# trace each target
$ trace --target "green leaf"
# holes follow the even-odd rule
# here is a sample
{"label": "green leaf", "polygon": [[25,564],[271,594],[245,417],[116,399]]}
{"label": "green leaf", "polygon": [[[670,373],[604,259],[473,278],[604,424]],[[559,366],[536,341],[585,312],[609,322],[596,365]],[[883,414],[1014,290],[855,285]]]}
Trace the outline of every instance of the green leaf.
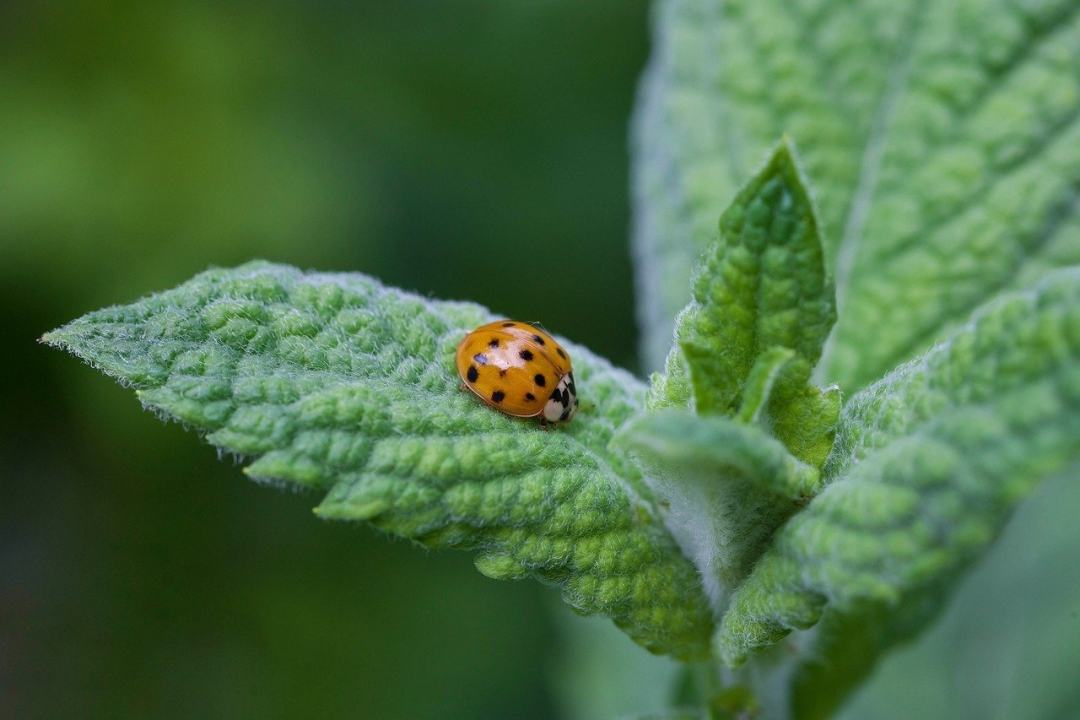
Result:
{"label": "green leaf", "polygon": [[755,423],[762,419],[762,414],[782,373],[796,357],[792,350],[782,347],[772,347],[758,356],[747,377],[743,394],[736,418],[743,423]]}
{"label": "green leaf", "polygon": [[1080,717],[1080,689],[1073,674],[1063,669],[1080,667],[1080,573],[1076,572],[1076,552],[1080,544],[1080,525],[1076,521],[1076,510],[1080,505],[1080,487],[1073,469],[1047,479],[1017,510],[1000,539],[955,590],[942,617],[915,642],[889,655],[840,713],[845,720],[905,720],[909,718],[1001,717],[1011,720],[1039,720]]}
{"label": "green leaf", "polygon": [[648,410],[655,410],[667,408],[684,408],[691,407],[693,403],[693,393],[688,369],[683,354],[676,345],[670,351],[665,364],[664,373],[656,372],[652,373],[645,403]]}
{"label": "green leaf", "polygon": [[656,368],[665,354],[676,313],[687,303],[692,262],[712,240],[714,223],[776,138],[785,132],[798,141],[819,198],[827,259],[837,283],[840,312],[834,337],[822,361],[822,377],[852,392],[943,338],[998,292],[1029,287],[1049,269],[1080,263],[1080,6],[1071,0],[1038,2],[897,0],[786,2],[778,0],[659,0],[653,55],[640,92],[635,125],[635,249],[647,364]]}
{"label": "green leaf", "polygon": [[428,546],[479,550],[477,565],[486,574],[499,578],[534,577],[561,587],[564,599],[580,612],[607,614],[636,641],[655,652],[693,658],[707,652],[712,619],[697,573],[658,520],[634,468],[606,448],[615,429],[642,406],[644,389],[639,381],[571,343],[583,409],[572,424],[549,432],[490,410],[460,388],[454,365],[454,348],[466,331],[492,317],[476,304],[431,301],[390,288],[359,274],[305,274],[287,267],[256,262],[234,269],[209,271],[172,290],[126,305],[97,311],[45,336],[43,341],[65,348],[125,384],[134,386],[144,406],[201,431],[220,450],[255,459],[245,472],[258,480],[296,485],[326,494],[316,511],[326,518],[361,520]]}
{"label": "green leaf", "polygon": [[854,396],[845,408],[834,452],[826,465],[825,489],[776,533],[772,545],[735,593],[717,634],[717,650],[728,663],[736,664],[795,630],[821,623],[815,632],[799,637],[791,652],[797,667],[795,693],[830,685],[829,702],[814,701],[799,717],[823,717],[872,666],[875,656],[894,642],[914,634],[935,614],[950,583],[998,534],[1014,506],[1041,480],[1080,457],[1080,270],[1055,272],[1033,291],[1010,294],[988,306],[946,342]]}
{"label": "green leaf", "polygon": [[705,587],[718,613],[724,609],[731,590],[744,578],[767,545],[774,531],[819,489],[819,472],[791,456],[783,446],[761,429],[719,416],[697,416],[685,410],[664,410],[642,415],[630,421],[613,441],[616,448],[625,448],[641,465],[652,492],[666,510],[665,521],[687,556],[693,559],[705,581]]}
{"label": "green leaf", "polygon": [[778,346],[793,350],[798,361],[812,369],[835,317],[832,290],[825,276],[818,225],[804,179],[800,175],[791,144],[782,141],[763,168],[747,184],[721,216],[718,237],[705,252],[695,278],[691,303],[681,312],[675,331],[677,347],[671,351],[683,353],[689,373],[695,407],[699,413],[733,413],[757,356]]}
{"label": "green leaf", "polygon": [[836,385],[822,390],[809,382],[803,368],[797,362],[793,365],[783,369],[768,405],[772,433],[782,441],[792,454],[815,467],[822,467],[832,448],[841,409],[841,393]]}
{"label": "green leaf", "polygon": [[694,280],[692,301],[679,315],[675,329],[676,342],[666,364],[671,376],[658,379],[651,393],[653,407],[684,405],[688,392],[696,412],[757,417],[765,410],[771,431],[798,457],[819,467],[828,453],[839,409],[838,395],[825,396],[808,382],[835,317],[834,294],[825,272],[818,221],[791,143],[781,142],[761,170],[750,180],[720,218],[719,237],[707,248]]}

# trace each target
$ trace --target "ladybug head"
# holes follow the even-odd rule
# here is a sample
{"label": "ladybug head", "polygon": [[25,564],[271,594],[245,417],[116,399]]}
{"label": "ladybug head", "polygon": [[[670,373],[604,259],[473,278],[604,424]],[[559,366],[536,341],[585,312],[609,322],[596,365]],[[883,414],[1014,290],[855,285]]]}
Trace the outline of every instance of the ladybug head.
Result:
{"label": "ladybug head", "polygon": [[577,396],[573,373],[571,372],[563,376],[549,397],[543,409],[543,415],[546,420],[553,423],[560,422],[569,422],[574,416],[579,402]]}

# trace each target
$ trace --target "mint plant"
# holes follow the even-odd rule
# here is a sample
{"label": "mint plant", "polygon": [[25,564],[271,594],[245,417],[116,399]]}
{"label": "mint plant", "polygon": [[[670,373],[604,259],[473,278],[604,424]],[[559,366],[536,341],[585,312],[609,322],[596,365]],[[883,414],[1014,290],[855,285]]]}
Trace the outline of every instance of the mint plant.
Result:
{"label": "mint plant", "polygon": [[939,612],[961,573],[996,539],[1012,511],[1037,483],[1080,459],[1080,143],[1080,14],[1075,3],[986,4],[724,2],[665,0],[657,6],[657,50],[645,80],[635,129],[638,256],[645,357],[662,370],[647,384],[570,342],[583,404],[573,424],[548,432],[489,410],[460,388],[452,357],[462,335],[496,316],[475,304],[426,300],[357,274],[308,273],[263,262],[206,272],[172,290],[87,315],[43,337],[134,388],[144,406],[199,431],[217,448],[245,459],[252,479],[317,491],[321,518],[362,521],[427,546],[472,550],[479,570],[494,579],[533,578],[558,586],[566,602],[580,612],[605,614],[641,646],[692,665],[698,680],[671,717],[825,718],[833,713],[888,649],[920,632]]}

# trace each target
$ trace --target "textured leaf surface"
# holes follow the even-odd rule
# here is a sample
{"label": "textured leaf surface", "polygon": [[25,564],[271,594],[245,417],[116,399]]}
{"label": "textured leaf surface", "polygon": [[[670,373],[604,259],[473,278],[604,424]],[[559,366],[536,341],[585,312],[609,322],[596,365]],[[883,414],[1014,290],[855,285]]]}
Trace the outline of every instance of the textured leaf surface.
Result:
{"label": "textured leaf surface", "polygon": [[790,4],[777,0],[661,0],[657,8],[654,54],[643,85],[636,123],[636,253],[647,361],[656,367],[666,353],[674,316],[687,303],[692,262],[712,238],[714,223],[776,137],[785,132],[798,141],[821,203],[826,252],[838,286],[840,313],[834,340],[823,361],[823,377],[853,391],[926,348],[968,318],[972,310],[1003,290],[1025,288],[1049,269],[1080,262],[1080,3],[1070,0],[1023,2],[971,0],[937,4],[923,0],[821,0]]}
{"label": "textured leaf surface", "polygon": [[[718,649],[728,662],[739,663],[750,653],[821,619],[817,645],[800,657],[802,676],[822,682],[851,683],[869,668],[875,654],[895,640],[916,631],[936,611],[938,591],[997,535],[1012,508],[1040,479],[1080,458],[1080,271],[1058,271],[1032,291],[1008,295],[988,307],[947,341],[854,396],[845,408],[835,450],[826,467],[826,487],[775,535],[773,544],[735,594],[718,632]],[[841,660],[856,651],[851,642],[861,642],[861,668],[846,667]],[[818,705],[803,717],[822,717]],[[829,654],[839,641],[845,652]]]}
{"label": "textured leaf surface", "polygon": [[[700,414],[750,415],[755,418],[764,413],[773,433],[800,458],[819,466],[828,454],[839,409],[838,398],[826,397],[808,381],[835,318],[834,292],[825,272],[819,227],[806,182],[798,168],[794,149],[786,140],[778,145],[766,164],[746,184],[720,218],[718,238],[707,247],[694,280],[692,301],[680,314],[675,325],[675,343],[665,364],[671,375],[659,378],[652,392],[653,406],[679,406],[691,398],[693,408]],[[785,362],[776,362],[774,356],[791,353]]]}
{"label": "textured leaf surface", "polygon": [[907,720],[911,718],[1007,718],[1011,720],[1043,720],[1080,717],[1080,687],[1068,669],[1080,667],[1080,572],[1076,572],[1076,554],[1080,544],[1080,525],[1076,521],[1076,510],[1080,505],[1080,488],[1075,467],[1045,481],[1017,510],[1000,539],[955,590],[943,617],[915,642],[890,654],[842,711],[843,720]]}
{"label": "textured leaf surface", "polygon": [[723,416],[698,416],[688,411],[664,410],[635,417],[616,437],[616,447],[625,447],[641,465],[654,494],[665,509],[665,518],[671,532],[698,567],[717,613],[721,612],[731,591],[747,573],[766,547],[773,532],[819,489],[819,472],[794,458],[783,445],[760,429]]}
{"label": "textured leaf surface", "polygon": [[786,347],[773,347],[759,355],[748,375],[736,417],[743,423],[756,423],[762,418],[762,414],[782,373],[795,358],[795,353]]}
{"label": "textured leaf surface", "polygon": [[683,556],[643,496],[636,471],[606,449],[615,428],[640,407],[645,390],[639,381],[579,347],[569,344],[584,404],[574,423],[550,432],[492,411],[460,388],[453,361],[454,347],[467,330],[492,318],[485,309],[469,303],[435,302],[389,288],[359,274],[305,274],[287,267],[255,262],[235,269],[209,271],[172,290],[91,314],[45,336],[45,341],[65,348],[136,390],[145,406],[197,429],[223,451],[254,458],[246,472],[257,479],[303,486],[326,494],[316,511],[324,517],[364,521],[429,546],[479,549],[478,568],[492,577],[534,577],[559,585],[567,602],[582,612],[607,614],[634,639],[654,652],[696,657],[707,651],[712,618],[694,566]]}

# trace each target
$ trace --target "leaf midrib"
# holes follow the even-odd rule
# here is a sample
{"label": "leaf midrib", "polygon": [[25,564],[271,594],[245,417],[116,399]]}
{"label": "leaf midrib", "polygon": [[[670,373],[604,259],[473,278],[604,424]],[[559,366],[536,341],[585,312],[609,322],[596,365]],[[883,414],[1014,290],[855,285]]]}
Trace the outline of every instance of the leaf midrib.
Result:
{"label": "leaf midrib", "polygon": [[923,25],[924,10],[927,0],[921,0],[913,5],[908,20],[908,29],[903,35],[906,39],[899,49],[889,71],[885,89],[877,105],[859,166],[859,171],[843,225],[843,233],[837,249],[835,264],[836,300],[838,308],[841,313],[850,274],[853,269],[857,245],[869,213],[886,144],[887,134],[892,123],[897,101],[907,88],[915,51]]}
{"label": "leaf midrib", "polygon": [[[631,481],[617,473],[607,460],[589,445],[576,436],[566,433],[562,436],[593,461],[597,470],[610,482],[626,491],[632,503],[652,508],[636,489]],[[90,357],[65,339],[50,333],[41,339],[50,344],[62,343],[67,349],[91,364],[100,368],[102,372],[139,390],[153,390],[167,386],[167,380],[160,383],[132,383],[113,370],[92,361]],[[339,373],[302,366],[293,361],[278,357],[279,364],[307,372],[325,373],[334,377],[333,387],[347,386],[355,382],[378,380],[370,375],[345,376]],[[86,323],[92,327],[107,325],[113,329],[112,339],[158,344],[163,341],[157,338],[149,338],[144,334],[129,332],[124,324],[111,321],[107,323]],[[443,325],[438,342],[439,346],[456,330],[455,326],[436,303],[426,307]],[[234,354],[234,365],[244,357],[252,354],[232,346],[223,344],[209,333],[206,338],[199,340],[186,340],[194,347],[208,342],[220,345]],[[410,390],[428,396],[433,402],[452,396],[453,388],[440,391],[415,385]],[[228,380],[230,388],[230,403],[234,406],[230,418],[240,404],[235,400],[236,394],[235,384],[236,376],[235,371]],[[198,428],[198,433],[204,437],[228,427],[229,421],[225,420],[219,427]],[[609,435],[613,435],[616,428],[606,417],[598,416],[597,422],[604,420]],[[378,434],[364,433],[375,440],[392,437],[392,433]],[[299,398],[288,403],[267,403],[280,407],[286,407],[301,402],[304,398]],[[437,433],[431,435],[442,437],[458,437],[460,434],[448,433],[442,434]],[[518,435],[518,431],[510,429],[503,431],[510,435]],[[393,291],[380,285],[375,289],[385,292]],[[399,292],[393,294],[402,297],[409,297]],[[438,359],[431,359],[431,364],[438,364]],[[325,278],[327,273],[316,276]],[[333,283],[338,278],[329,278]],[[277,450],[285,449],[288,445]]]}
{"label": "leaf midrib", "polygon": [[[990,180],[960,202],[931,218],[929,223],[892,242],[886,250],[877,252],[874,256],[876,264],[887,264],[912,249],[915,243],[941,228],[983,200],[1005,179],[1018,170],[1041,158],[1043,153],[1068,129],[1080,118],[1080,105],[1061,118],[1031,144],[1028,150],[995,170]],[[926,148],[928,155],[945,144],[958,138],[963,131],[963,122],[972,116],[999,87],[1001,81],[1023,67],[1027,58],[1046,41],[1057,34],[1076,30],[1070,24],[1080,13],[1080,4],[1073,3],[1064,6],[1049,18],[1041,22],[1032,34],[1003,64],[987,77],[981,90],[973,97],[953,123],[953,131],[937,139]],[[853,237],[846,233],[837,259],[838,273],[837,295],[839,303],[851,280],[850,273],[854,270],[857,248],[853,247],[861,233],[861,225]],[[933,338],[951,318],[944,318],[939,324],[905,344],[904,348],[895,354],[895,358],[903,358]],[[968,312],[992,292],[986,292],[981,298],[965,305]],[[870,188],[864,212],[868,215],[874,188]],[[849,226],[856,207],[853,201],[852,211],[849,215]],[[994,287],[999,290],[1006,285],[999,283]]]}
{"label": "leaf midrib", "polygon": [[[895,352],[896,357],[904,358],[933,341],[949,323],[958,317],[964,317],[980,306],[987,299],[1006,289],[1015,278],[1012,274],[1002,277],[985,287],[985,292],[972,298],[953,310],[950,318],[941,318],[925,331],[913,336]],[[1024,248],[1025,255],[1036,255],[1051,241],[1055,238],[1057,229],[1080,215],[1080,187],[1064,203],[1060,204],[1060,210],[1051,214],[1031,245]]]}

